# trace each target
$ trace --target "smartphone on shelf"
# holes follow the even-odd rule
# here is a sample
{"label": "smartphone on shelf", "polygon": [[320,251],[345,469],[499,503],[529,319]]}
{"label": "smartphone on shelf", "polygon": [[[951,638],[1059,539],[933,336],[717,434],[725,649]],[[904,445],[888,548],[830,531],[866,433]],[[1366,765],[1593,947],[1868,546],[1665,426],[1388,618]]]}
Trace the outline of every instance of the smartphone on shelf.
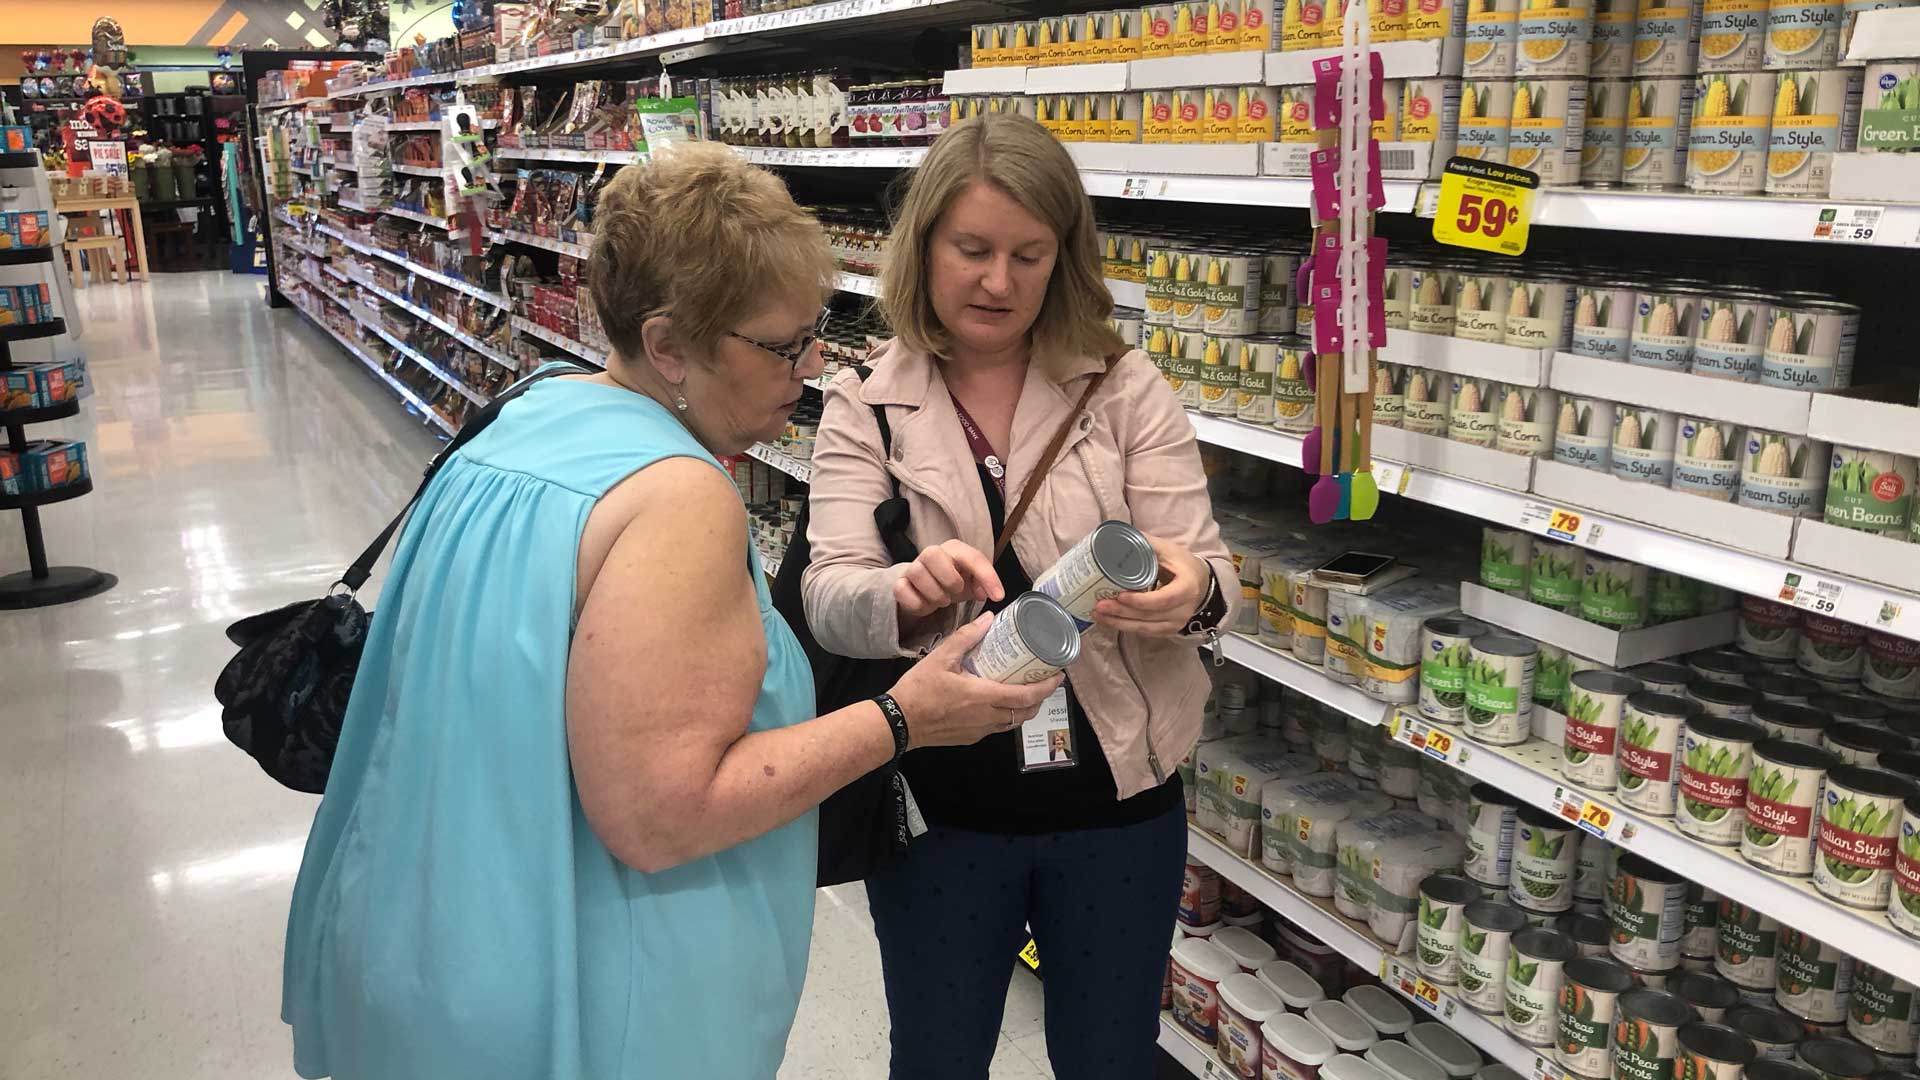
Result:
{"label": "smartphone on shelf", "polygon": [[1397,562],[1396,555],[1351,551],[1334,557],[1312,571],[1315,579],[1331,584],[1359,587],[1364,586],[1372,579],[1394,567]]}

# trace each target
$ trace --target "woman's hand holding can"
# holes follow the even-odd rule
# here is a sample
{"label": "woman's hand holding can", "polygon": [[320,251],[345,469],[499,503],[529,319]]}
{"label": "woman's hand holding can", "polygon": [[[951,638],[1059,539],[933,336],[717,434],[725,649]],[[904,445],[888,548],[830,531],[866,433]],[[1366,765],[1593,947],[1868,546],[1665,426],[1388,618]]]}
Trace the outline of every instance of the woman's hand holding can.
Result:
{"label": "woman's hand holding can", "polygon": [[967,746],[989,735],[1012,729],[1032,718],[1046,698],[1061,685],[1063,676],[1057,675],[1032,684],[1014,685],[995,682],[968,673],[962,666],[963,659],[985,637],[995,618],[987,613],[958,629],[908,671],[890,692],[906,716],[910,749],[926,746]]}
{"label": "woman's hand holding can", "polygon": [[[1147,534],[1160,566],[1160,581],[1154,589],[1142,592],[1122,592],[1100,601],[1093,609],[1093,622],[1114,631],[1162,637],[1180,636],[1207,597],[1212,570],[1209,564],[1181,545]],[[1238,587],[1236,583],[1222,583],[1222,587]]]}

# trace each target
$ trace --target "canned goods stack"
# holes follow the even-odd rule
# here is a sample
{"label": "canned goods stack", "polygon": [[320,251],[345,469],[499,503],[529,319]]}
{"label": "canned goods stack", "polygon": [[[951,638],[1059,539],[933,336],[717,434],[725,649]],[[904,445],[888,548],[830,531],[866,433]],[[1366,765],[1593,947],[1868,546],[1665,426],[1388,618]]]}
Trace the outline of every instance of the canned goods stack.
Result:
{"label": "canned goods stack", "polygon": [[1126,8],[1007,22],[972,25],[970,38],[972,68],[1014,67],[1039,67],[1069,64],[1120,62],[1142,58],[1145,40],[1153,39],[1158,29],[1143,18],[1143,8]]}

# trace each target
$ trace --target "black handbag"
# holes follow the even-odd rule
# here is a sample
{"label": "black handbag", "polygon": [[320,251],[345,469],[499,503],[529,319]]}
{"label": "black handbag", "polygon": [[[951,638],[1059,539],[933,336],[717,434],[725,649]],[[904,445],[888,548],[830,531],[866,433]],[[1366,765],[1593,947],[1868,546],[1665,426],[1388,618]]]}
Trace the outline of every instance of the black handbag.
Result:
{"label": "black handbag", "polygon": [[413,496],[322,598],[297,602],[240,620],[227,628],[227,636],[240,650],[216,678],[214,694],[222,709],[222,723],[227,739],[254,758],[268,775],[290,789],[317,794],[324,792],[372,615],[355,598],[391,539],[445,461],[488,426],[506,404],[536,382],[552,375],[589,373],[583,366],[559,365],[543,369],[507,388],[464,424],[458,434],[429,463]]}
{"label": "black handbag", "polygon": [[[862,776],[829,796],[820,806],[817,885],[826,886],[861,880],[875,867],[903,853],[909,843],[903,785],[896,765],[889,764]],[[830,653],[817,642],[806,620],[800,580],[811,560],[808,539],[809,505],[803,505],[770,593],[772,602],[801,644],[814,674],[817,716],[887,693],[914,663],[911,659],[857,659]],[[914,561],[918,553],[908,533],[909,513],[897,480],[890,477],[892,496],[875,507],[874,516],[882,541],[894,563]],[[891,429],[881,406],[873,406],[885,458],[891,455]],[[865,365],[856,367],[863,381],[871,374]]]}

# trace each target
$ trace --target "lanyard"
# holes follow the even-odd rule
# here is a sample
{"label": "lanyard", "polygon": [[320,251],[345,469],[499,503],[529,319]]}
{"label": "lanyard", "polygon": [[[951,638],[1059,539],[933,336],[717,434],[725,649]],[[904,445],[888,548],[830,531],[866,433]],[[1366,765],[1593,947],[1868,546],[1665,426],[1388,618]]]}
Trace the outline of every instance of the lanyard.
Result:
{"label": "lanyard", "polygon": [[950,396],[976,463],[985,467],[1004,499],[1006,491],[1005,467],[989,442],[981,432],[961,402],[950,391]]}

